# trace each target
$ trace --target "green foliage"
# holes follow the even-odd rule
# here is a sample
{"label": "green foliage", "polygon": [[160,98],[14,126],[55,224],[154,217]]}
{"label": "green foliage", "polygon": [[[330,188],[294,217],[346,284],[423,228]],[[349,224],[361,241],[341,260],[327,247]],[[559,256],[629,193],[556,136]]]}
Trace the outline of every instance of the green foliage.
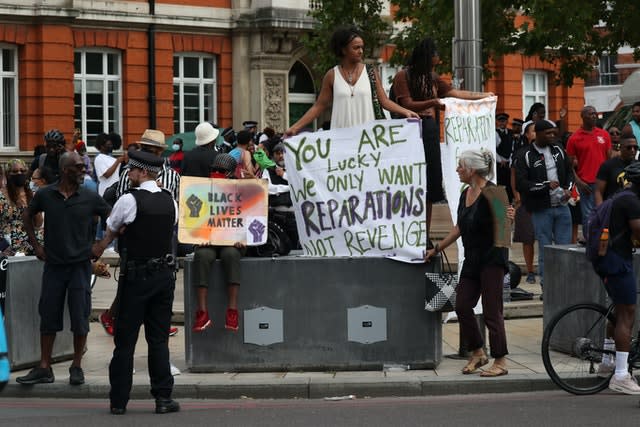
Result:
{"label": "green foliage", "polygon": [[[506,54],[519,52],[529,56],[536,56],[547,62],[560,64],[559,71],[556,76],[557,83],[571,86],[575,77],[586,78],[598,57],[607,52],[617,52],[618,48],[626,45],[635,47],[634,54],[637,61],[640,56],[640,0],[581,0],[577,2],[554,0],[493,0],[481,2],[481,22],[485,71],[489,72],[489,58],[498,58]],[[440,71],[451,71],[451,50],[454,33],[454,9],[452,0],[390,0],[399,8],[395,18],[396,22],[409,22],[413,24],[402,29],[390,40],[399,47],[391,61],[396,64],[404,62],[404,55],[412,49],[420,39],[429,36],[436,41],[442,62]],[[515,27],[514,20],[519,12],[532,19],[535,24]]]}
{"label": "green foliage", "polygon": [[313,10],[309,13],[315,20],[314,29],[312,33],[303,37],[302,41],[313,61],[312,66],[316,75],[320,80],[327,70],[337,64],[337,60],[329,47],[331,36],[336,28],[347,25],[356,25],[363,33],[365,45],[365,58],[374,58],[373,52],[386,43],[391,29],[391,23],[382,19],[380,15],[382,8],[382,0],[323,0],[321,8]]}

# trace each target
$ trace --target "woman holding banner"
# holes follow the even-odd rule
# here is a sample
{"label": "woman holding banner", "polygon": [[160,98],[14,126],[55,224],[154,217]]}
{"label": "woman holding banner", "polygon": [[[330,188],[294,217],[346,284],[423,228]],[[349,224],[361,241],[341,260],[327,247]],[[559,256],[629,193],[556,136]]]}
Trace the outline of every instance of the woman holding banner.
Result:
{"label": "woman holding banner", "polygon": [[[489,333],[491,354],[494,358],[494,364],[480,375],[485,377],[505,376],[508,372],[506,365],[507,346],[503,315],[503,281],[507,268],[508,249],[496,246],[494,235],[495,221],[485,187],[495,186],[489,181],[493,177],[495,160],[489,151],[469,150],[461,153],[457,170],[461,182],[468,185],[461,195],[459,202],[457,224],[443,240],[425,253],[425,262],[461,237],[465,256],[456,291],[456,311],[460,324],[460,334],[466,338],[471,355],[467,364],[462,370],[462,374],[472,374],[489,362],[483,348],[483,339],[474,314],[474,308],[481,296],[484,317]],[[506,218],[513,220],[514,209],[510,206],[506,211]]]}
{"label": "woman holding banner", "polygon": [[405,68],[395,75],[392,86],[396,100],[400,105],[417,113],[422,118],[422,137],[426,163],[427,179],[427,232],[429,236],[432,211],[432,203],[444,200],[443,181],[440,148],[439,110],[444,109],[444,105],[440,102],[439,98],[450,97],[472,100],[493,96],[491,92],[475,92],[454,89],[437,74],[432,70],[439,62],[439,57],[433,39],[425,38],[419,45],[414,48]]}
{"label": "woman holding banner", "polygon": [[332,106],[331,129],[351,127],[375,120],[385,118],[382,108],[404,117],[419,117],[416,113],[400,106],[388,98],[382,86],[378,72],[373,67],[367,66],[363,63],[364,43],[362,36],[356,26],[338,28],[333,34],[329,45],[340,63],[325,73],[319,95],[313,106],[294,124],[284,133],[290,136],[295,135],[306,125],[316,119],[327,107]]}

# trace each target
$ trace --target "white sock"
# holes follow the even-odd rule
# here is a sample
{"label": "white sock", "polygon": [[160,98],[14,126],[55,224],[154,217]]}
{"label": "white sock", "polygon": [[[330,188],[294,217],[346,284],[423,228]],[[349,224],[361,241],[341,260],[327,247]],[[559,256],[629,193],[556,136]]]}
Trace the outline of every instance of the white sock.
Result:
{"label": "white sock", "polygon": [[616,351],[616,364],[615,375],[617,379],[621,379],[628,374],[628,352],[624,352]]}
{"label": "white sock", "polygon": [[[605,338],[604,341],[603,349],[606,350],[614,351],[615,349],[615,342],[614,340],[609,338]],[[613,355],[608,353],[604,353],[606,354],[603,354],[602,363],[608,365],[613,364],[613,359],[614,361]]]}

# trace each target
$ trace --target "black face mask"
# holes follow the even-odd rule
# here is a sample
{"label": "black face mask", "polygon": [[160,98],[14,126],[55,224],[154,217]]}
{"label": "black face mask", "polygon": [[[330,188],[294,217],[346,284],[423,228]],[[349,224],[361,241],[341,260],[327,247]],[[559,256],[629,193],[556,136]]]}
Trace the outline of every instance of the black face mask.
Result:
{"label": "black face mask", "polygon": [[24,174],[11,174],[9,177],[10,182],[16,187],[19,188],[24,186],[26,182],[26,175]]}

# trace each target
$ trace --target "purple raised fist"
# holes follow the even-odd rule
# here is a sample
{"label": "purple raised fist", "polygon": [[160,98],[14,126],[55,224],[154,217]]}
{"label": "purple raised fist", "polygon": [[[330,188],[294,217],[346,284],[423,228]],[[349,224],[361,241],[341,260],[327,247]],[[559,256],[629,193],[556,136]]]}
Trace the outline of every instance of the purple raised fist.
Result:
{"label": "purple raised fist", "polygon": [[266,226],[256,219],[254,219],[249,226],[249,230],[251,234],[253,239],[253,243],[257,243],[262,241],[262,237],[265,231]]}

